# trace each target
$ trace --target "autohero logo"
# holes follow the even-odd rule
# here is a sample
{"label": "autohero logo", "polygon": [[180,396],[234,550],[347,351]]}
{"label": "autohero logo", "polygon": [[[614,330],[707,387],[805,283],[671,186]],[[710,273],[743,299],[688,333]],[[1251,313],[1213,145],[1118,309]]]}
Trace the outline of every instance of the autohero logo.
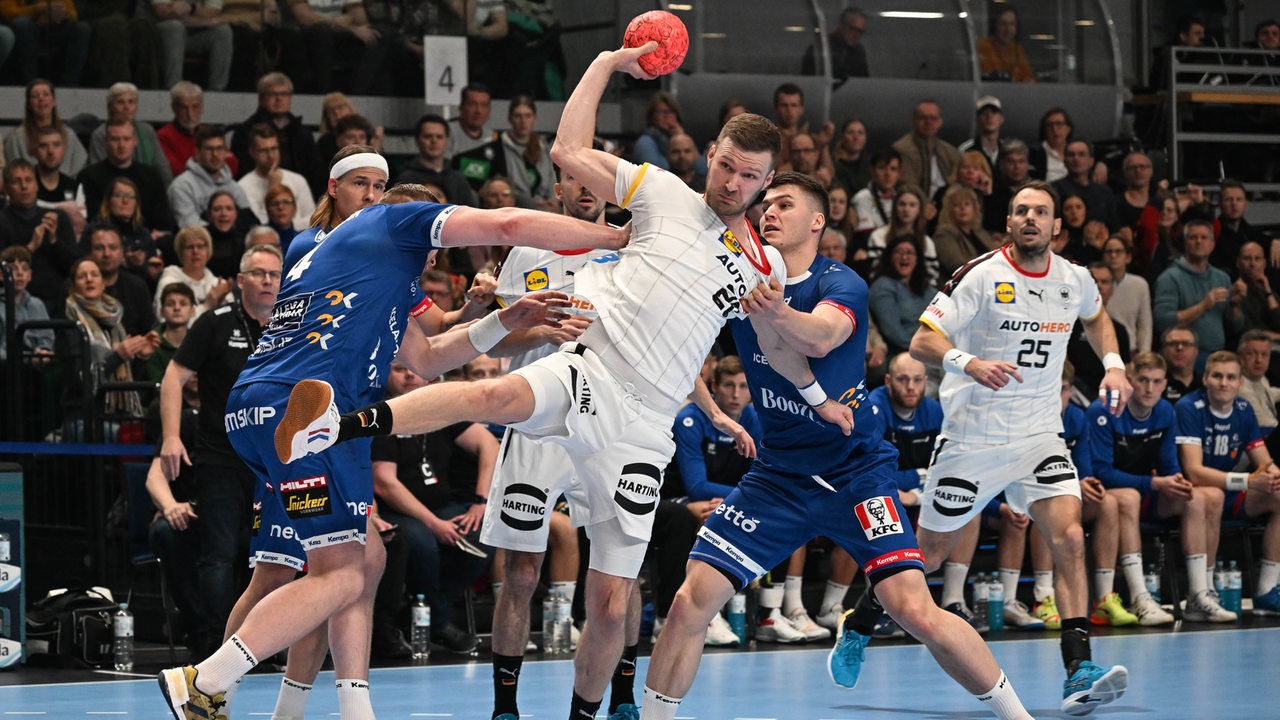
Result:
{"label": "autohero logo", "polygon": [[891,498],[885,496],[871,497],[855,506],[855,514],[868,540],[872,540],[889,535],[902,534],[904,530],[900,516]]}
{"label": "autohero logo", "polygon": [[270,406],[262,406],[241,409],[224,415],[224,430],[229,433],[246,427],[264,425],[276,415],[276,409]]}
{"label": "autohero logo", "polygon": [[631,463],[624,466],[615,491],[614,499],[619,508],[634,515],[646,515],[656,510],[662,478],[661,471],[654,465],[643,463]]}
{"label": "autohero logo", "polygon": [[534,531],[542,526],[547,512],[546,505],[548,496],[546,491],[534,485],[526,483],[513,483],[505,488],[501,501],[499,518],[507,526],[519,531]]}
{"label": "autohero logo", "polygon": [[315,477],[282,482],[279,487],[288,517],[297,518],[327,514],[331,513],[330,494],[327,477],[319,476]]}
{"label": "autohero logo", "polygon": [[759,527],[759,520],[753,517],[748,517],[741,511],[731,504],[720,503],[714,510],[714,514],[723,516],[726,520],[736,527],[740,528],[743,532],[752,533]]}
{"label": "autohero logo", "polygon": [[977,487],[974,482],[952,477],[945,477],[940,479],[933,493],[933,506],[938,513],[946,517],[955,517],[964,515],[972,509],[976,501]]}
{"label": "autohero logo", "polygon": [[296,330],[301,325],[312,299],[312,292],[278,300],[273,309],[269,322],[267,332],[274,333]]}

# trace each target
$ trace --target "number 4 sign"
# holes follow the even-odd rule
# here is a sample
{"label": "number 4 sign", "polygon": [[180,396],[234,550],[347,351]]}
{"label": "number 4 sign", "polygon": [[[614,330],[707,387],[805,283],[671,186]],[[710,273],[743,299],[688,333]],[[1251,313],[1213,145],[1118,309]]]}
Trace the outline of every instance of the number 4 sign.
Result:
{"label": "number 4 sign", "polygon": [[425,100],[428,105],[439,105],[456,106],[460,104],[461,89],[468,83],[468,72],[466,38],[457,36],[437,36],[427,35],[423,37],[425,88]]}

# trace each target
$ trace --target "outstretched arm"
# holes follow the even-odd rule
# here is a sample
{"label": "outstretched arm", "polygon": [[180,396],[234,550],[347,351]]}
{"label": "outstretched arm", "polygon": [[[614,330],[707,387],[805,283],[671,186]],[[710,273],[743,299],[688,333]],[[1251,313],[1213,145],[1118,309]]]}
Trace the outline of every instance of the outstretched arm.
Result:
{"label": "outstretched arm", "polygon": [[514,208],[482,209],[459,206],[447,220],[438,242],[441,247],[487,245],[520,245],[552,250],[572,250],[585,248],[618,249],[625,245],[629,236],[629,228],[618,229],[548,212]]}
{"label": "outstretched arm", "polygon": [[805,356],[786,342],[770,323],[762,318],[750,317],[761,348],[773,369],[799,389],[801,395],[820,417],[840,428],[845,435],[850,435],[853,425],[852,409],[828,397],[818,384]]}

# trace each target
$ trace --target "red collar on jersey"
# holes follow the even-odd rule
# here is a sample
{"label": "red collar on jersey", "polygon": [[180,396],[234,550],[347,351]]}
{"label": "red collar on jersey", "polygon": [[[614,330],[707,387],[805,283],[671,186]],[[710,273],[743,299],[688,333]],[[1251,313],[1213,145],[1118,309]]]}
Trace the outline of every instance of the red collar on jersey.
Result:
{"label": "red collar on jersey", "polygon": [[560,250],[552,251],[561,256],[575,256],[585,254],[591,252],[594,248],[580,248],[582,249],[564,250]]}
{"label": "red collar on jersey", "polygon": [[748,247],[744,245],[744,254],[753,267],[767,278],[772,275],[772,268],[759,237],[754,227],[748,222],[746,225],[760,260],[759,262],[747,251]]}
{"label": "red collar on jersey", "polygon": [[[1049,269],[1048,263],[1043,272],[1037,273],[1030,272],[1021,267],[1009,254],[1009,246],[1007,245],[1001,248],[1001,251],[1014,269],[1025,276],[1035,278],[1042,278],[1048,275]],[[1050,264],[1052,261],[1052,253],[1050,253]]]}

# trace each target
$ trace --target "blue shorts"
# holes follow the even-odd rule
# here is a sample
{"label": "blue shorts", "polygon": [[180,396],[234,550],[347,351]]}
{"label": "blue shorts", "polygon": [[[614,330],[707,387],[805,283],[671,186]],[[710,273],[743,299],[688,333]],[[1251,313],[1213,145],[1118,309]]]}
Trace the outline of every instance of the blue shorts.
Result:
{"label": "blue shorts", "polygon": [[293,535],[305,551],[350,541],[365,542],[365,533],[373,499],[370,446],[372,441],[366,438],[336,445],[321,453],[308,456],[288,465],[279,462],[274,443],[274,432],[287,404],[292,386],[282,383],[257,382],[233,389],[228,399],[224,424],[233,447],[249,467],[275,491],[263,497],[262,517],[264,524],[279,519],[282,540],[284,527],[292,527]]}
{"label": "blue shorts", "polygon": [[891,463],[882,463],[836,476],[799,476],[768,469],[757,462],[708,518],[690,554],[690,558],[704,561],[736,577],[742,586],[773,568],[814,537],[825,536],[849,552],[873,581],[877,573],[909,567],[924,569],[923,556],[899,497]]}
{"label": "blue shorts", "polygon": [[250,541],[250,555],[249,564],[251,568],[262,562],[284,565],[299,571],[305,570],[306,559],[305,552],[295,530],[284,513],[284,506],[274,498],[275,493],[271,485],[264,481],[260,481],[256,484],[253,505],[253,522]]}

